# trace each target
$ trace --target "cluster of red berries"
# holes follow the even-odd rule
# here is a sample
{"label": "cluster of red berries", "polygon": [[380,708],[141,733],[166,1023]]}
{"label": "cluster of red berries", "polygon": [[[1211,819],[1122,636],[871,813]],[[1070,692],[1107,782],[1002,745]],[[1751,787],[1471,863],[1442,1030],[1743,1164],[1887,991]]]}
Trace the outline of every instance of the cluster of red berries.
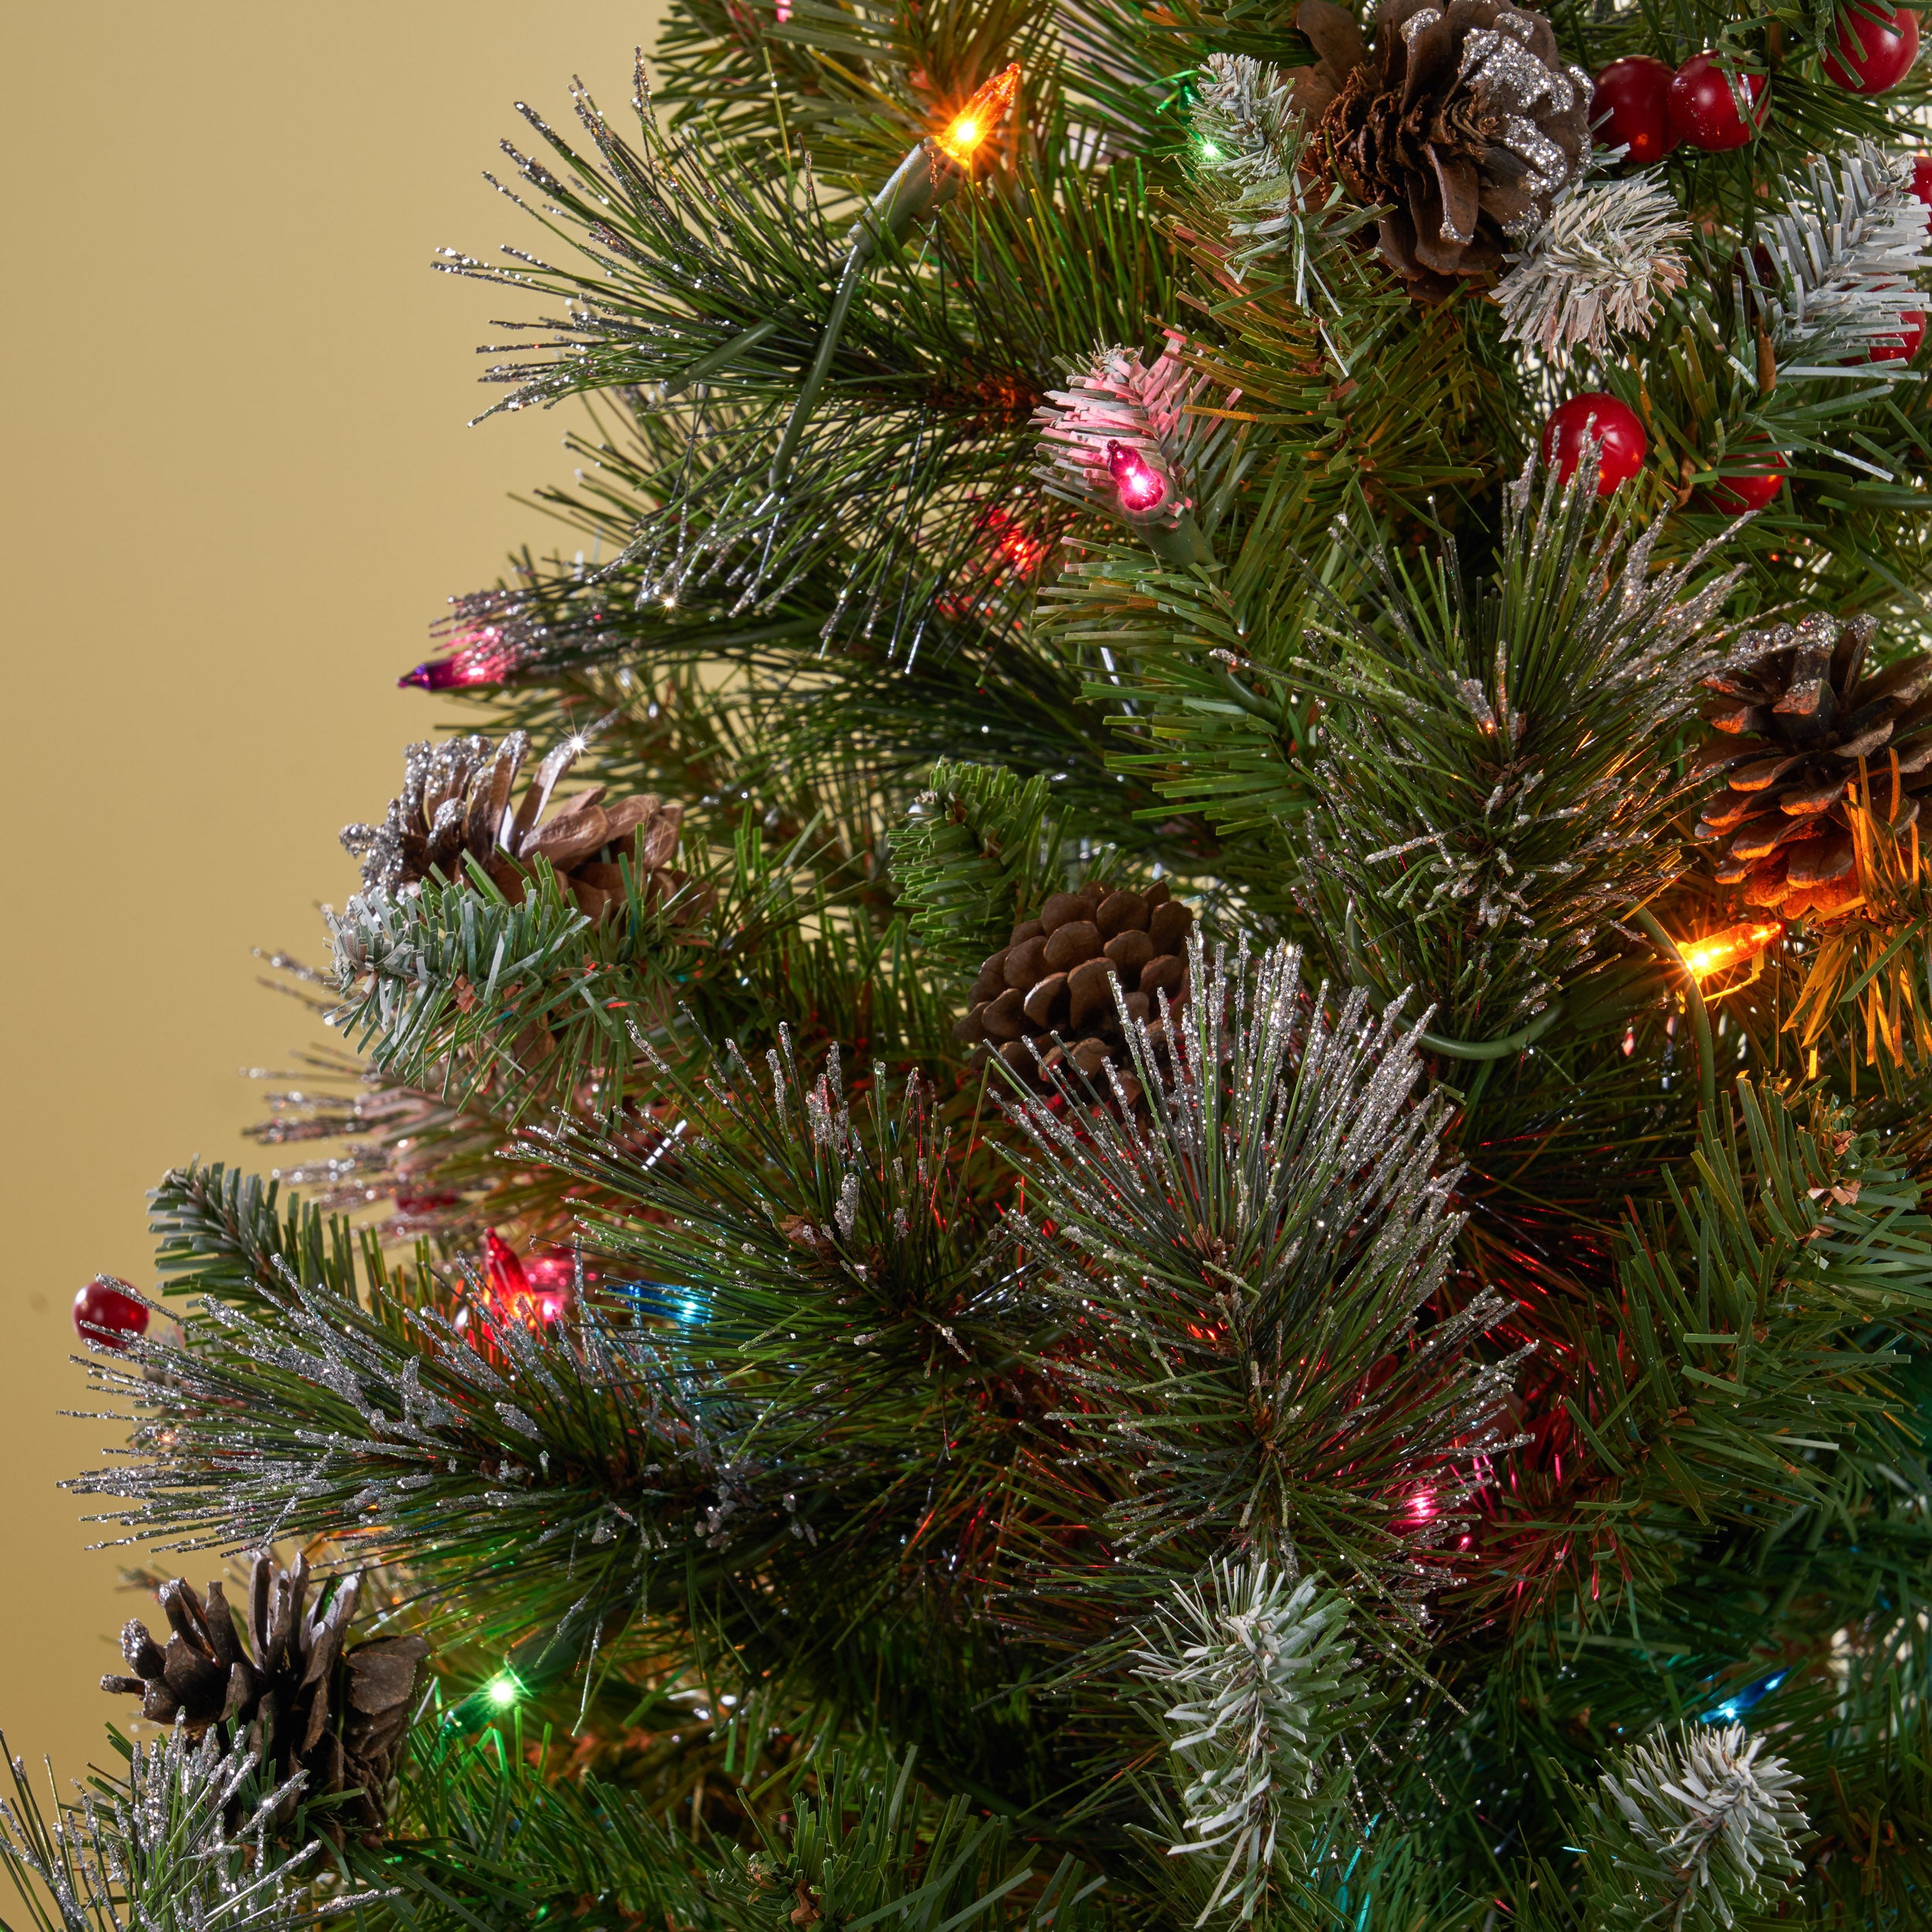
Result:
{"label": "cluster of red berries", "polygon": [[[1696,54],[1674,72],[1665,62],[1648,56],[1631,56],[1611,63],[1596,77],[1590,114],[1596,138],[1606,148],[1624,148],[1627,161],[1641,166],[1658,162],[1684,141],[1706,151],[1721,151],[1742,146],[1754,138],[1769,113],[1764,75],[1726,73],[1713,53]],[[1753,114],[1749,121],[1740,111],[1740,94],[1748,91]]]}
{"label": "cluster of red berries", "polygon": [[[1553,411],[1546,423],[1541,442],[1542,460],[1566,481],[1580,462],[1587,440],[1598,444],[1598,495],[1607,495],[1638,473],[1648,451],[1648,435],[1639,417],[1628,405],[1607,393],[1586,393],[1569,398]],[[1726,475],[1706,493],[1705,507],[1730,515],[1764,508],[1774,500],[1783,486],[1785,464],[1781,453],[1767,448],[1740,471]]]}
{"label": "cluster of red berries", "polygon": [[[1706,151],[1722,151],[1751,140],[1769,112],[1764,76],[1729,73],[1706,52],[1675,70],[1649,56],[1631,56],[1611,64],[1596,79],[1592,115],[1598,139],[1638,165],[1654,164],[1685,141]],[[1605,393],[1585,393],[1565,400],[1549,417],[1541,439],[1541,457],[1566,481],[1574,473],[1588,440],[1598,445],[1598,493],[1607,495],[1638,473],[1648,451],[1648,435],[1638,416],[1624,403]],[[1836,85],[1862,94],[1882,94],[1902,80],[1916,58],[1919,37],[1915,13],[1902,9],[1881,19],[1861,14],[1849,19],[1824,70]],[[1767,507],[1784,486],[1783,455],[1768,449],[1739,473],[1729,474],[1706,493],[1706,508],[1733,515]],[[1900,339],[1878,342],[1866,352],[1869,361],[1910,360],[1923,343],[1927,324],[1923,311],[1903,311]],[[1932,156],[1915,161],[1911,190],[1932,215]],[[1753,113],[1750,124],[1739,110],[1741,89],[1747,88]]]}
{"label": "cluster of red berries", "polygon": [[[1638,165],[1654,165],[1683,143],[1709,153],[1743,147],[1760,131],[1770,113],[1767,76],[1728,67],[1714,51],[1696,55],[1675,70],[1651,56],[1632,56],[1610,64],[1596,77],[1592,110],[1593,126],[1603,146],[1624,149],[1627,160]],[[1920,39],[1917,15],[1909,6],[1893,9],[1876,3],[1842,17],[1838,39],[1823,60],[1824,73],[1839,88],[1866,97],[1883,94],[1902,82],[1917,57]]]}

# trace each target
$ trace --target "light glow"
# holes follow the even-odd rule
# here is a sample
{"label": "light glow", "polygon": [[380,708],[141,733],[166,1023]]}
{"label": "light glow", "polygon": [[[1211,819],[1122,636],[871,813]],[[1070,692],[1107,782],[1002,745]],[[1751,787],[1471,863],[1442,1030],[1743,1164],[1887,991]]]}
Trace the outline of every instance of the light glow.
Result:
{"label": "light glow", "polygon": [[1165,481],[1138,451],[1111,438],[1106,445],[1106,464],[1119,490],[1123,506],[1131,511],[1145,511],[1158,506],[1166,494]]}
{"label": "light glow", "polygon": [[1699,980],[1755,957],[1783,935],[1786,927],[1781,921],[1742,922],[1698,940],[1679,942],[1678,949],[1689,971]]}
{"label": "light glow", "polygon": [[1017,94],[1022,70],[1016,62],[979,87],[966,105],[937,138],[937,144],[947,157],[961,167],[969,167],[977,151],[1004,121]]}
{"label": "light glow", "polygon": [[527,1264],[492,1230],[485,1236],[486,1269],[489,1287],[499,1315],[534,1329],[550,1325],[566,1311],[574,1285],[574,1267],[569,1257],[534,1257]]}
{"label": "light glow", "polygon": [[516,1703],[523,1694],[523,1687],[513,1672],[505,1670],[491,1679],[484,1689],[484,1694],[488,1702],[496,1709],[507,1709]]}

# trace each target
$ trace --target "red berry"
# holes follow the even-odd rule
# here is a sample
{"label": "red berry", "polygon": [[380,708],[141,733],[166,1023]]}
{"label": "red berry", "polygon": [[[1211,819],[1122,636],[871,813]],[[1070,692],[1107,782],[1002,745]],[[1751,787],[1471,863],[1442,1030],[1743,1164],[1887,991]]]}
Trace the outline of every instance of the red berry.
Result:
{"label": "red berry", "polygon": [[1866,97],[1882,94],[1897,85],[1910,70],[1918,52],[1919,30],[1916,12],[1906,7],[1889,12],[1878,0],[1858,0],[1855,9],[1844,15],[1835,45],[1827,53],[1823,66],[1828,79],[1842,89]]}
{"label": "red berry", "polygon": [[1596,79],[1590,111],[1592,125],[1600,144],[1607,148],[1624,148],[1626,160],[1634,165],[1648,165],[1664,158],[1679,145],[1679,137],[1671,122],[1668,101],[1674,73],[1664,62],[1648,56],[1631,56],[1611,63]]}
{"label": "red berry", "polygon": [[1647,453],[1648,437],[1640,420],[1634,412],[1615,397],[1602,393],[1587,393],[1568,399],[1551,413],[1542,437],[1541,451],[1544,462],[1555,468],[1562,480],[1568,482],[1582,458],[1587,436],[1600,441],[1597,495],[1606,495],[1638,473]]}
{"label": "red berry", "polygon": [[73,1322],[82,1341],[92,1346],[117,1351],[126,1349],[131,1338],[145,1332],[151,1312],[129,1284],[106,1274],[98,1275],[77,1293],[73,1305]]}
{"label": "red berry", "polygon": [[[1764,98],[1768,82],[1762,74],[1736,74],[1722,67],[1716,54],[1708,52],[1695,56],[1679,68],[1668,90],[1671,124],[1680,138],[1706,152],[1725,151],[1747,144],[1762,127],[1769,108]],[[1750,122],[1740,114],[1733,86],[1742,83],[1753,106]]]}
{"label": "red berry", "polygon": [[1882,341],[1867,349],[1866,362],[1900,360],[1910,361],[1915,357],[1926,336],[1926,316],[1923,311],[1903,311],[1900,318],[1903,326],[1899,333],[1901,339]]}
{"label": "red berry", "polygon": [[1932,218],[1932,155],[1922,155],[1915,158],[1911,185],[1911,192],[1928,208],[1929,218]]}
{"label": "red berry", "polygon": [[1729,474],[1707,492],[1709,508],[1732,515],[1766,508],[1776,499],[1784,486],[1785,461],[1781,452],[1753,451],[1750,468],[1740,473]]}

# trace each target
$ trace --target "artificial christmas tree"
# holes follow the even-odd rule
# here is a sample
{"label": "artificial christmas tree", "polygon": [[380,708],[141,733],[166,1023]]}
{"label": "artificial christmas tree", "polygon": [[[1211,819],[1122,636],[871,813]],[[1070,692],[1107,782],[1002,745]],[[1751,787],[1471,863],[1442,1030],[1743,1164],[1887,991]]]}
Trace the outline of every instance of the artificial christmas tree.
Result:
{"label": "artificial christmas tree", "polygon": [[172,1726],[73,1804],[20,1787],[3,1830],[29,1916],[43,1925],[755,1928],[1915,1927],[1931,1921],[1932,921],[1917,811],[1927,757],[1927,211],[1919,70],[1870,68],[1872,9],[1537,11],[1493,1],[1211,9],[1084,0],[678,0],[626,134],[580,92],[580,139],[541,120],[506,191],[539,226],[498,265],[449,257],[519,301],[503,407],[592,400],[560,552],[457,599],[439,653],[407,674],[454,728],[417,747],[318,969],[281,962],[335,1036],[258,1134],[302,1158],[270,1180],[189,1166],[153,1197],[170,1325],[130,1291],[83,1294],[97,1381],[134,1421],[131,1454],[76,1485],[134,1534],[342,1578],[300,1638],[168,1583],[179,1652],[131,1631],[129,1689]]}

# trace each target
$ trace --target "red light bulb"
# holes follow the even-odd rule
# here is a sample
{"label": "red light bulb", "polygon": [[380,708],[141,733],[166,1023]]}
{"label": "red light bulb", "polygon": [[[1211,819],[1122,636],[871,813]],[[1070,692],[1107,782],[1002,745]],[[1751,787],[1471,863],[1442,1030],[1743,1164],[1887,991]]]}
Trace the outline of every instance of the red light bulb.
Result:
{"label": "red light bulb", "polygon": [[576,1286],[576,1270],[572,1257],[563,1255],[532,1257],[526,1263],[526,1272],[536,1312],[546,1326],[560,1318],[565,1312]]}
{"label": "red light bulb", "polygon": [[529,1326],[548,1325],[563,1314],[575,1273],[568,1258],[536,1258],[528,1265],[492,1230],[485,1233],[485,1257],[488,1286],[499,1315]]}
{"label": "red light bulb", "polygon": [[1123,505],[1130,511],[1145,512],[1158,505],[1166,494],[1166,484],[1160,474],[1149,465],[1140,452],[1111,438],[1106,446],[1106,464],[1118,488]]}

